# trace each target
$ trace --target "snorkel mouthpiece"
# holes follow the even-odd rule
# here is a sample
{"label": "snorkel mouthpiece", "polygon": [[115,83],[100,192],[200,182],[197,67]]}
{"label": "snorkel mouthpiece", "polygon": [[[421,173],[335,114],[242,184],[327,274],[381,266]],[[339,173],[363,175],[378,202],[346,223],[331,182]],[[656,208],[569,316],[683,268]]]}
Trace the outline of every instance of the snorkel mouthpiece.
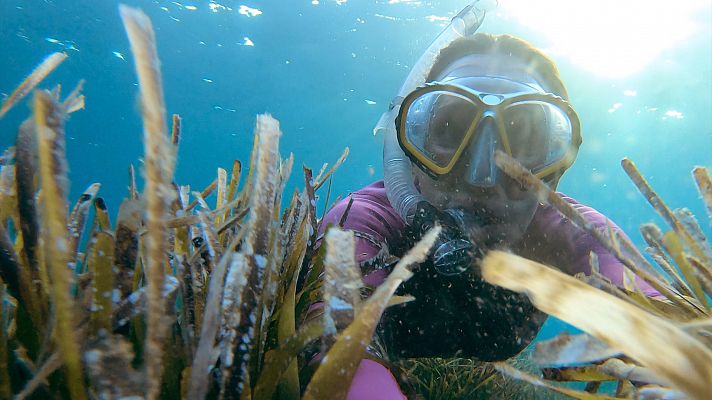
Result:
{"label": "snorkel mouthpiece", "polygon": [[414,65],[400,89],[397,96],[391,103],[388,111],[383,113],[374,130],[374,135],[384,130],[384,182],[389,202],[403,219],[408,223],[412,221],[418,203],[424,200],[423,196],[416,190],[413,180],[412,169],[410,160],[399,146],[395,126],[395,120],[404,97],[413,90],[424,83],[441,50],[457,39],[474,34],[482,24],[487,10],[492,7],[491,1],[483,0],[476,0],[468,5],[453,18],[448,25],[436,38]]}

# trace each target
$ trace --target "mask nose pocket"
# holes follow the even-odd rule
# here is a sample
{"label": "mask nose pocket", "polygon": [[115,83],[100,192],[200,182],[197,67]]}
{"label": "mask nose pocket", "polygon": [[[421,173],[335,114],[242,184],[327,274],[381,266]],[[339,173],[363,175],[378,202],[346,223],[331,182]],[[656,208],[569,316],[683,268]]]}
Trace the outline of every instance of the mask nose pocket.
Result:
{"label": "mask nose pocket", "polygon": [[486,116],[480,123],[474,136],[473,140],[461,162],[466,161],[469,165],[466,171],[466,179],[470,184],[481,187],[491,187],[496,185],[497,181],[496,177],[498,172],[494,159],[495,150],[498,148],[499,144],[497,127],[493,118]]}

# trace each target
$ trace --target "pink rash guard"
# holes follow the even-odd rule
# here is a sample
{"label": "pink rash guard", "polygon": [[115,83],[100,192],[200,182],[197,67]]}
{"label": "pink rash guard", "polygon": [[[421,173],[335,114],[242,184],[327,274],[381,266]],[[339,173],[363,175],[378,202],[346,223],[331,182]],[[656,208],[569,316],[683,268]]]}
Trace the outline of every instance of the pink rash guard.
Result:
{"label": "pink rash guard", "polygon": [[[593,237],[561,214],[553,206],[545,205],[538,208],[532,221],[524,235],[511,249],[514,253],[558,268],[571,275],[581,272],[590,274],[589,253],[594,252],[598,257],[600,272],[617,286],[623,287],[623,272],[625,267]],[[350,197],[353,201],[342,227],[365,235],[357,236],[356,249],[357,260],[361,262],[373,258],[384,244],[398,240],[405,229],[404,222],[388,201],[383,181],[379,181],[352,194],[328,212],[321,224],[322,230],[331,225],[338,225],[347,209]],[[350,387],[348,399],[405,399],[394,378],[386,368],[370,360],[363,360]],[[598,229],[608,229],[608,224],[621,235],[625,235],[618,227],[597,211],[564,195],[558,194]],[[388,272],[381,268],[364,277],[364,283],[376,287],[385,280]],[[660,297],[659,293],[643,280],[636,278],[636,283],[648,297]]]}
{"label": "pink rash guard", "polygon": [[[558,212],[554,207],[546,205],[538,208],[532,222],[521,240],[513,246],[512,251],[516,254],[554,266],[571,275],[581,272],[590,275],[589,253],[592,251],[597,254],[601,273],[619,287],[623,287],[623,274],[624,266],[594,238]],[[357,260],[361,262],[373,258],[380,249],[380,244],[393,241],[405,228],[404,222],[392,207],[387,198],[383,181],[378,181],[350,195],[353,199],[353,203],[344,222],[343,228],[363,233],[379,242],[374,243],[363,238],[357,238],[356,249]],[[573,199],[561,194],[559,195],[570,204],[598,229],[608,229],[608,219],[594,209],[579,203]],[[321,223],[322,230],[331,225],[337,225],[345,212],[350,198],[346,198],[329,211]],[[364,278],[366,283],[375,286],[383,282],[387,274],[386,270],[378,270]],[[635,281],[646,295],[652,297],[660,296],[656,290],[639,278]],[[618,226],[610,222],[613,230],[625,236]]]}

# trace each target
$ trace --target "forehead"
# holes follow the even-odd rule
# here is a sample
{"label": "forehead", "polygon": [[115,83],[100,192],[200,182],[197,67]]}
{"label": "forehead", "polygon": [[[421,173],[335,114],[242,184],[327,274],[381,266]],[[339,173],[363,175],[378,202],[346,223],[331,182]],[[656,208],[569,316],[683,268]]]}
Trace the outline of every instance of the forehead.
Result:
{"label": "forehead", "polygon": [[536,78],[525,63],[517,58],[502,54],[495,53],[493,54],[476,54],[465,56],[450,64],[437,75],[436,80],[441,81],[448,79],[458,78],[472,76],[495,76],[526,83],[538,83]]}
{"label": "forehead", "polygon": [[440,82],[445,83],[456,84],[470,88],[480,92],[487,93],[511,94],[520,93],[544,93],[543,88],[533,81],[525,81],[515,80],[505,77],[499,76],[481,76],[457,77],[446,77]]}

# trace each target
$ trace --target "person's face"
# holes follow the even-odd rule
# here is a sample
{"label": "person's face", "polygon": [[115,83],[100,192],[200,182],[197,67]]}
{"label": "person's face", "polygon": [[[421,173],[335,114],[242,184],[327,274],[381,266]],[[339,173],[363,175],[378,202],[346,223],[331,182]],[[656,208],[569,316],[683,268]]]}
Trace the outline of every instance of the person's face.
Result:
{"label": "person's face", "polygon": [[[494,151],[500,146],[496,131],[490,121],[483,120],[465,154],[461,156],[450,173],[435,180],[417,168],[413,169],[419,190],[428,202],[439,209],[460,209],[474,214],[486,225],[481,233],[510,243],[519,239],[531,222],[539,202],[534,192],[525,190],[516,182],[494,166]],[[510,60],[496,54],[486,56],[471,56],[455,64],[445,71],[437,80],[446,83],[449,77],[478,76],[483,77],[470,80],[473,89],[483,92],[498,94],[504,94],[522,91],[534,87],[538,88],[533,77],[526,75],[524,65],[517,65]],[[476,170],[492,171],[496,179],[490,184],[473,185],[470,176]],[[443,142],[439,144],[424,143],[427,150],[437,156],[438,151],[451,151],[451,149],[439,149]],[[487,76],[506,78],[509,80],[487,78]],[[443,126],[447,125],[447,121],[443,121]],[[458,127],[448,126],[454,130]]]}

